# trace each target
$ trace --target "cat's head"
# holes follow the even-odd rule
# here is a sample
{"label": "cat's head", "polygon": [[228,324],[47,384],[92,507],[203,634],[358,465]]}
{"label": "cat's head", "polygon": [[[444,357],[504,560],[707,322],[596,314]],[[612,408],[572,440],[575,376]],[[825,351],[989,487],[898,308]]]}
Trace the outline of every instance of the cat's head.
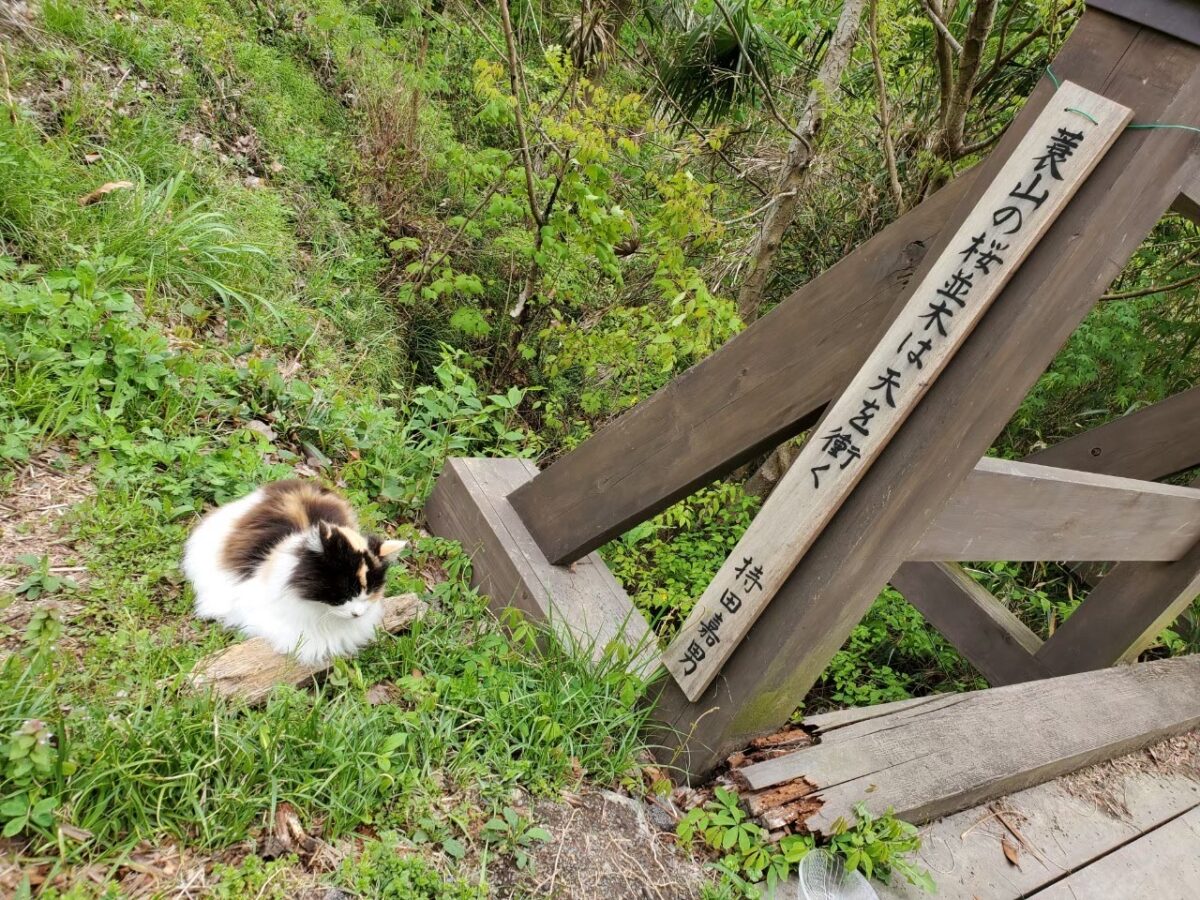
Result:
{"label": "cat's head", "polygon": [[290,579],[291,585],[302,599],[327,605],[335,615],[346,618],[357,618],[369,611],[372,605],[382,600],[386,571],[396,554],[408,544],[401,540],[383,540],[373,535],[363,535],[351,528],[321,522],[310,530],[300,551],[297,565]]}

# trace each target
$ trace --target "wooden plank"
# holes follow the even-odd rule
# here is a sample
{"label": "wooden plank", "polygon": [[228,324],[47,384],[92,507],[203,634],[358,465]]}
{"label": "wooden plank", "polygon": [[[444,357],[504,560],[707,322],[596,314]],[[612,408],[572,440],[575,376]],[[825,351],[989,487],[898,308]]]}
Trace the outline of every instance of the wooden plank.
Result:
{"label": "wooden plank", "polygon": [[[232,645],[198,662],[188,677],[188,684],[194,689],[208,689],[223,697],[240,698],[250,705],[262,704],[274,688],[282,684],[301,686],[330,668],[329,664],[314,665],[302,664],[290,655],[277,653],[263,638],[252,638]],[[379,629],[389,633],[401,632],[426,612],[426,604],[413,593],[384,598],[385,612]]]}
{"label": "wooden plank", "polygon": [[906,562],[892,577],[891,583],[993,686],[1016,683],[1046,677],[1048,673],[1034,657],[1042,641],[994,596],[976,582],[958,565],[939,562],[923,566]]}
{"label": "wooden plank", "polygon": [[1163,478],[1200,465],[1200,385],[1155,404],[1126,414],[1096,428],[1028,456],[1025,461],[1037,464],[1147,480]]}
{"label": "wooden plank", "polygon": [[1195,223],[1200,223],[1200,182],[1193,181],[1184,185],[1179,195],[1171,206],[1171,210],[1181,215]]}
{"label": "wooden plank", "polygon": [[861,707],[851,707],[803,717],[804,727],[815,729],[821,740],[826,740],[838,730],[854,724],[903,710],[926,706],[932,703],[956,702],[960,698],[960,694],[935,694]]}
{"label": "wooden plank", "polygon": [[[1024,395],[1174,199],[1182,182],[1195,173],[1194,136],[1185,131],[1127,130],[1010,283],[983,323],[967,342],[820,537],[704,697],[693,704],[668,680],[658,700],[654,718],[661,723],[659,757],[699,777],[757,735],[771,732],[784,723],[957,486],[1005,426]],[[1200,50],[1106,15],[1088,10],[1054,62],[1055,71],[1132,107],[1143,121],[1200,121]],[[1048,83],[1039,87],[999,143],[996,166],[1020,138],[1050,95]],[[949,220],[956,222],[975,204],[973,194]],[[979,179],[990,183],[993,161],[987,160]]]}
{"label": "wooden plank", "polygon": [[1089,7],[1106,11],[1194,44],[1200,44],[1200,9],[1193,0],[1090,0]]}
{"label": "wooden plank", "polygon": [[489,597],[492,608],[498,611],[514,605],[536,621],[548,623],[562,641],[600,660],[614,642],[624,644],[631,656],[631,666],[646,673],[655,664],[656,644],[649,627],[596,553],[566,568],[550,564],[505,498],[518,486],[531,479],[537,470],[531,461],[519,459],[451,459],[447,461],[425,509],[430,529],[435,534],[460,541],[473,560],[473,586]]}
{"label": "wooden plank", "polygon": [[510,500],[549,560],[558,564],[571,562],[747,461],[813,425],[821,408],[847,384],[889,323],[915,269],[944,226],[946,219],[973,183],[975,169],[966,172],[803,287],[709,357],[686,371],[518,489]]}
{"label": "wooden plank", "polygon": [[1181,558],[1200,538],[1200,490],[1192,488],[985,457],[965,479],[911,552],[911,560],[973,561],[978,560],[1039,561],[1052,560],[1167,561]]}
{"label": "wooden plank", "polygon": [[779,483],[702,596],[661,661],[692,701],[702,694],[822,530],[905,421],[1015,273],[1131,119],[1132,109],[1069,81],[1064,81],[999,171],[976,206],[964,218],[950,244],[921,279],[904,308]]}
{"label": "wooden plank", "polygon": [[1126,900],[1131,897],[1152,897],[1158,900],[1193,900],[1200,885],[1200,855],[1196,851],[1200,838],[1200,809],[1192,809],[1167,823],[1047,888],[1032,895],[1036,900]]}
{"label": "wooden plank", "polygon": [[988,689],[963,695],[961,702],[922,713],[919,708],[878,718],[855,727],[853,738],[813,746],[738,770],[738,774],[750,790],[759,791],[801,778],[810,783],[822,806],[805,823],[810,830],[826,833],[839,817],[852,821],[857,802],[878,814],[889,808],[906,820],[919,824],[1010,793],[1200,726],[1200,655]]}
{"label": "wooden plank", "polygon": [[[938,900],[1018,900],[1105,856],[1200,804],[1200,783],[1182,774],[1163,774],[1131,761],[1130,766],[1104,772],[1104,790],[1123,806],[1120,817],[1100,808],[1095,801],[1071,790],[1060,778],[1010,795],[995,804],[970,808],[921,828],[922,846],[914,861],[931,872],[936,880]],[[882,900],[929,900],[928,894],[896,877],[889,886],[876,886]],[[1008,862],[1001,848],[1002,838],[1019,847],[1019,867]],[[1033,850],[1022,845],[995,816],[999,808]],[[1157,896],[1135,892],[1124,896]]]}

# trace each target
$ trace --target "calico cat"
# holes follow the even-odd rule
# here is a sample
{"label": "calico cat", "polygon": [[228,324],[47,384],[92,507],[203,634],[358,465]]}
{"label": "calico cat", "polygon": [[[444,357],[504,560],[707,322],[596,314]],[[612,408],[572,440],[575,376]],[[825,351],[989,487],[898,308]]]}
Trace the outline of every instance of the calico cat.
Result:
{"label": "calico cat", "polygon": [[200,521],[186,543],[182,570],[195,589],[195,615],[238,629],[245,635],[264,638],[278,653],[294,653],[303,664],[320,664],[335,656],[351,654],[370,642],[383,614],[382,597],[386,568],[407,542],[361,534],[352,507],[336,493],[308,481],[288,480],[265,485],[249,495],[212,511]]}

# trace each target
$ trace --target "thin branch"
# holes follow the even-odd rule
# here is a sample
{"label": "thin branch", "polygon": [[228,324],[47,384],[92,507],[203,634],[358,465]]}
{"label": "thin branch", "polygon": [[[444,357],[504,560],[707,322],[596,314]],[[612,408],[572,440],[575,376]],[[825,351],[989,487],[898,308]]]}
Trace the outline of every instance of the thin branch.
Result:
{"label": "thin branch", "polygon": [[769,110],[778,123],[795,139],[806,145],[810,154],[812,149],[807,139],[788,122],[779,112],[775,105],[772,92],[766,82],[758,71],[751,56],[747,51],[732,19],[722,0],[714,0],[715,3],[736,41],[749,66],[752,75],[762,91]]}
{"label": "thin branch", "polygon": [[880,117],[881,141],[893,199],[898,213],[903,211],[903,193],[899,177],[895,150],[890,131],[890,114],[886,83],[878,41],[878,8],[880,0],[870,0],[868,19],[868,39],[875,77]]}
{"label": "thin branch", "polygon": [[1006,66],[1012,62],[1034,41],[1044,35],[1044,29],[1042,25],[1038,25],[1003,56],[998,56],[992,65],[977,81],[976,90],[988,83]]}
{"label": "thin branch", "polygon": [[957,55],[963,53],[963,47],[952,35],[948,27],[939,14],[934,8],[929,0],[921,0],[921,4],[928,17],[940,35],[954,52]]}
{"label": "thin branch", "polygon": [[954,157],[955,161],[986,149],[1000,139],[1006,132],[1011,122],[998,129],[990,136],[973,143],[965,145],[959,147]]}
{"label": "thin branch", "polygon": [[1105,294],[1099,300],[1105,302],[1111,301],[1135,299],[1156,294],[1169,292],[1192,284],[1200,281],[1200,272],[1170,284],[1155,286],[1148,288]]}
{"label": "thin branch", "polygon": [[522,109],[522,93],[520,89],[518,62],[507,0],[499,0],[501,19],[506,46],[511,88],[515,100],[514,112],[524,170],[530,213],[539,229],[543,223],[541,219],[536,195],[532,157],[529,147]]}

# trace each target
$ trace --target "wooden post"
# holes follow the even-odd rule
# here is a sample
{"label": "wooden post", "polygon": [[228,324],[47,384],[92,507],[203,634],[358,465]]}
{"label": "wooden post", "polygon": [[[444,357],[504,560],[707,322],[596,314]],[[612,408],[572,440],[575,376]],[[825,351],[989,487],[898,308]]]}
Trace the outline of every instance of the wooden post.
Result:
{"label": "wooden post", "polygon": [[959,565],[944,562],[916,563],[904,563],[890,579],[891,583],[983,676],[992,687],[1047,677],[1048,671],[1034,656],[1042,644],[1041,639],[1002,604],[1000,600],[976,582]]}
{"label": "wooden post", "polygon": [[[663,686],[655,716],[666,726],[663,754],[694,775],[708,772],[727,752],[784,723],[941,507],[998,434],[1032,384],[1195,171],[1193,134],[1166,130],[1128,132],[1122,136],[1018,272],[976,330],[827,527],[704,696],[694,704],[670,681]],[[1141,121],[1191,122],[1200,119],[1200,49],[1106,14],[1087,12],[1055,63],[1057,73],[1132,108]],[[950,221],[961,222],[1053,92],[1046,83],[1037,90]]]}

